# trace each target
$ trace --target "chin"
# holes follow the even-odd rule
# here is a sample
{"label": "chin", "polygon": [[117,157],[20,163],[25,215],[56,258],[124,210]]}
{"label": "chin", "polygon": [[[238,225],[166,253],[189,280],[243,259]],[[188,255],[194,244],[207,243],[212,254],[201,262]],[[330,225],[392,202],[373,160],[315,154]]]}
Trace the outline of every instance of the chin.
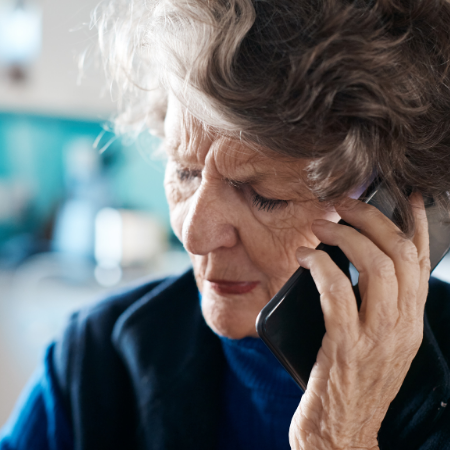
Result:
{"label": "chin", "polygon": [[229,298],[207,293],[202,294],[202,312],[206,322],[211,329],[218,335],[231,339],[241,339],[245,337],[258,337],[255,326],[257,316],[261,308],[255,305],[249,308],[248,302],[238,298]]}

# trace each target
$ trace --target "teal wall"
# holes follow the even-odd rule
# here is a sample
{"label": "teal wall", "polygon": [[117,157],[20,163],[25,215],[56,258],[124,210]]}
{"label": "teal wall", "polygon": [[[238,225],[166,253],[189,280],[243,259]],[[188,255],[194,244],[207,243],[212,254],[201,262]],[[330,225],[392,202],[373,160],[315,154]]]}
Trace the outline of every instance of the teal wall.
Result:
{"label": "teal wall", "polygon": [[[16,183],[28,186],[31,196],[27,210],[18,218],[0,217],[0,242],[19,232],[40,232],[67,195],[64,180],[64,150],[73,141],[80,138],[88,139],[93,143],[103,130],[101,122],[85,121],[43,116],[6,113],[0,113],[0,184],[4,186]],[[152,213],[169,226],[168,210],[163,191],[164,162],[152,156],[159,143],[158,139],[146,135],[130,145],[125,145],[118,139],[100,156],[106,167],[106,175],[113,206],[144,210]],[[99,145],[100,149],[111,136],[104,135]]]}

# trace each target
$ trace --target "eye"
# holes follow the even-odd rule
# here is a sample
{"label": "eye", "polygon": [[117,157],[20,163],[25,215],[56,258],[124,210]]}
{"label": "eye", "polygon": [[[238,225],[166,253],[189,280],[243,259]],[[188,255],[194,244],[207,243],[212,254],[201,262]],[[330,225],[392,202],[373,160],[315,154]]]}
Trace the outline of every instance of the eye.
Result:
{"label": "eye", "polygon": [[252,198],[252,202],[253,206],[257,208],[260,211],[264,211],[271,212],[282,207],[286,207],[289,201],[283,200],[269,199],[262,196],[254,192]]}
{"label": "eye", "polygon": [[193,170],[186,168],[180,168],[176,170],[177,176],[180,181],[188,181],[192,180],[196,178],[200,178],[201,176],[201,170]]}
{"label": "eye", "polygon": [[286,200],[275,199],[271,199],[264,197],[256,192],[249,184],[228,180],[229,184],[238,190],[244,193],[244,195],[251,199],[252,206],[258,209],[258,211],[262,211],[271,212],[280,208],[286,207],[290,202]]}

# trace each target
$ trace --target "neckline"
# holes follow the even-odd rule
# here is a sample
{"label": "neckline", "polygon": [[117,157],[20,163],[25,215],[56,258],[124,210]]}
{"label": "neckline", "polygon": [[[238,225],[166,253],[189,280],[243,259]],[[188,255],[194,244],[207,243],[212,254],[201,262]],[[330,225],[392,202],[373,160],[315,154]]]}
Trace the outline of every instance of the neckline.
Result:
{"label": "neckline", "polygon": [[260,338],[248,337],[241,339],[231,339],[224,337],[220,337],[226,361],[228,367],[241,384],[250,389],[256,391],[264,392],[268,394],[289,397],[296,397],[300,398],[303,392],[271,352],[261,340]]}

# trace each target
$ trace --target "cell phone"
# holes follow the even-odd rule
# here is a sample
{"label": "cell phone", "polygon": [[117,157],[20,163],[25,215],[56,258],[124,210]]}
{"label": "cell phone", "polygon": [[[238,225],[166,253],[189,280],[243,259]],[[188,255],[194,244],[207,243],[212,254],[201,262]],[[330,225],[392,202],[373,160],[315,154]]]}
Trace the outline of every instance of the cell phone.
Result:
{"label": "cell phone", "polygon": [[[279,291],[259,313],[256,323],[256,329],[260,337],[300,387],[305,390],[326,330],[318,292],[309,270],[300,267]],[[427,202],[426,209],[429,229],[431,270],[435,268],[450,248],[450,222],[443,211],[432,202]],[[366,202],[375,206],[386,216],[397,224],[395,203],[385,184],[374,182],[363,198]],[[350,279],[350,262],[338,247],[321,244],[316,248],[326,252]],[[360,307],[360,301],[358,289],[354,286],[356,299]]]}

